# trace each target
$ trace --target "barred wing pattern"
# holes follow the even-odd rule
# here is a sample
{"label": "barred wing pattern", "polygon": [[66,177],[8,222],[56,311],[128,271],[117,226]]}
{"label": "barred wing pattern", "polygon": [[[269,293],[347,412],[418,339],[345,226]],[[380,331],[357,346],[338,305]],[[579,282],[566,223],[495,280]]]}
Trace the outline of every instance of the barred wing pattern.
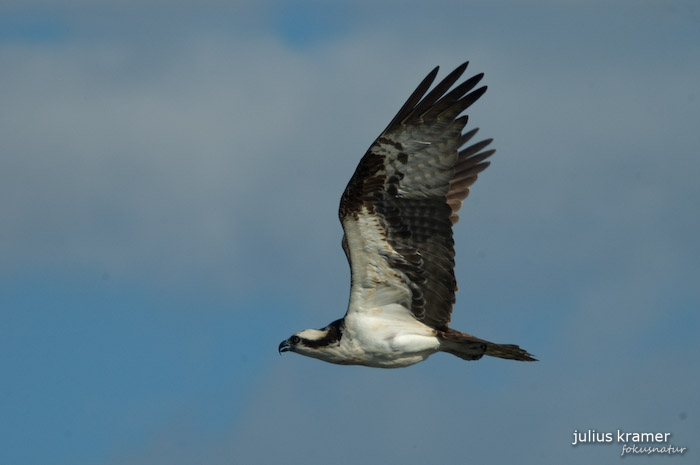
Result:
{"label": "barred wing pattern", "polygon": [[464,63],[427,93],[438,72],[437,67],[422,81],[388,126],[364,155],[341,197],[339,216],[344,229],[343,246],[350,263],[352,278],[351,297],[347,315],[391,304],[399,304],[420,321],[438,330],[446,331],[455,301],[454,250],[452,226],[459,218],[457,214],[478,174],[490,164],[486,160],[495,150],[483,150],[491,143],[491,139],[475,143],[461,150],[476,134],[477,128],[462,134],[469,117],[460,115],[486,91],[486,86],[473,90],[484,75],[479,74],[450,89],[464,73],[468,63]]}

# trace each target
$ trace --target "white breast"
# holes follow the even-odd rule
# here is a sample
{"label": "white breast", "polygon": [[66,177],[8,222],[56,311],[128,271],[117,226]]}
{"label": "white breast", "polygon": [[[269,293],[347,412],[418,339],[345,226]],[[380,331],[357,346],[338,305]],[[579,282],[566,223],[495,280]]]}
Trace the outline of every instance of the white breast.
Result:
{"label": "white breast", "polygon": [[392,304],[381,307],[377,307],[346,316],[341,347],[358,360],[363,365],[381,367],[403,367],[422,361],[439,349],[439,342],[436,336],[436,331],[413,318],[405,308],[397,304]]}

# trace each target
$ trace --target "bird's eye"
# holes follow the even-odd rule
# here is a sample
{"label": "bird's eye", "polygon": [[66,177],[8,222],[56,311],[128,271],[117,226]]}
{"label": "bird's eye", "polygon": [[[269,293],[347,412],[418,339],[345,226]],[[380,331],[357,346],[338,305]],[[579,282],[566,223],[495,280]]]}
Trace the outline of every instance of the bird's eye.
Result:
{"label": "bird's eye", "polygon": [[295,335],[291,337],[290,340],[293,344],[296,344],[300,342],[300,337],[296,335]]}

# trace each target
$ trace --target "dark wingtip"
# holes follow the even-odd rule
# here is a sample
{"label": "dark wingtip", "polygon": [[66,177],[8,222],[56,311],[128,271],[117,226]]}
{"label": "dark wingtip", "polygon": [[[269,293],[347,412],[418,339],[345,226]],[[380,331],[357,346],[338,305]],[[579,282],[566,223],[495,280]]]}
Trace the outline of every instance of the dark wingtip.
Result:
{"label": "dark wingtip", "polygon": [[469,64],[469,61],[465,61],[455,69],[455,72],[457,72],[461,75],[467,68]]}

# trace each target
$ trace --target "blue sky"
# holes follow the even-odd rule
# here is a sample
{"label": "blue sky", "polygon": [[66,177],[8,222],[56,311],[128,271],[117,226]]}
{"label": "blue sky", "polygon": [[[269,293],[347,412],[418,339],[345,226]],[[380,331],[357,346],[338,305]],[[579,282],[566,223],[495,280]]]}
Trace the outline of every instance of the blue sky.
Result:
{"label": "blue sky", "polygon": [[[0,345],[0,462],[13,464],[294,463],[432,463],[436,462],[611,463],[622,453],[618,444],[571,445],[574,431],[671,432],[671,443],[690,449],[674,461],[696,464],[699,432],[700,218],[698,212],[700,160],[700,8],[693,2],[493,2],[477,6],[462,2],[163,2],[7,1],[0,6]],[[470,120],[499,150],[465,204],[455,232],[459,291],[452,326],[496,342],[520,344],[542,360],[534,365],[491,359],[469,364],[443,353],[408,369],[384,371],[359,367],[338,367],[290,354],[278,357],[277,344],[296,330],[323,326],[345,313],[350,275],[340,245],[341,231],[336,214],[340,194],[362,154],[429,70],[440,64],[442,75],[468,58],[470,73],[484,72],[489,91],[470,111]],[[666,455],[627,458],[642,463],[668,463]]]}

